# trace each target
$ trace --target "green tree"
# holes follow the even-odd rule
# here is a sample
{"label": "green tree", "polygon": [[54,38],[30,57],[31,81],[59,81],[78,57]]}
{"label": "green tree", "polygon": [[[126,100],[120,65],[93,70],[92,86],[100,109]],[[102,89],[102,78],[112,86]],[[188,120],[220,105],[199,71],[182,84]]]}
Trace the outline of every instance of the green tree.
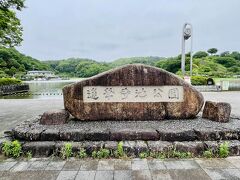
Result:
{"label": "green tree", "polygon": [[2,69],[6,75],[6,77],[15,75],[15,73],[23,72],[20,74],[24,74],[25,71],[28,71],[33,69],[33,65],[35,70],[48,70],[51,68],[46,64],[44,63],[32,58],[33,57],[26,56],[20,53],[14,48],[12,48],[0,47],[0,72]]}
{"label": "green tree", "polygon": [[109,70],[109,66],[107,64],[94,62],[88,61],[84,61],[79,63],[76,69],[77,73],[78,76],[81,77],[90,77],[98,74],[105,71]]}
{"label": "green tree", "polygon": [[221,57],[225,57],[230,55],[229,51],[225,51],[220,54]]}
{"label": "green tree", "polygon": [[235,51],[231,53],[230,56],[237,60],[240,60],[240,53],[236,51]]}
{"label": "green tree", "polygon": [[9,75],[12,76],[16,73],[17,69],[15,67],[11,67],[9,71]]}
{"label": "green tree", "polygon": [[212,55],[217,53],[219,51],[215,48],[211,48],[207,50],[208,53]]}
{"label": "green tree", "polygon": [[214,60],[219,64],[220,64],[228,68],[232,67],[233,66],[237,65],[238,61],[237,62],[234,58],[230,57],[216,57]]}
{"label": "green tree", "polygon": [[181,61],[179,59],[173,58],[171,58],[167,60],[162,60],[157,63],[156,64],[157,67],[164,69],[170,72],[175,73],[181,68]]}
{"label": "green tree", "polygon": [[201,58],[209,56],[208,55],[208,53],[204,51],[200,51],[196,52],[193,56],[193,58]]}
{"label": "green tree", "polygon": [[16,17],[16,13],[13,11],[16,10],[21,11],[24,6],[24,1],[26,0],[0,0],[0,46],[11,47],[19,45],[22,41],[22,32],[23,30],[21,26],[20,20]]}

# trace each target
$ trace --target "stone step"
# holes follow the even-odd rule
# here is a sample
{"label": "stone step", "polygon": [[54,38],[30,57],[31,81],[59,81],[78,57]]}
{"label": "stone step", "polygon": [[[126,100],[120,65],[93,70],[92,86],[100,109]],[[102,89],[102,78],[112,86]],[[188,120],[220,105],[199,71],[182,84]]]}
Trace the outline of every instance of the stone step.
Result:
{"label": "stone step", "polygon": [[[176,142],[158,141],[123,141],[123,147],[124,151],[128,156],[135,157],[139,157],[139,154],[143,152],[165,152],[165,153],[173,151],[173,150],[183,152],[190,152],[196,157],[200,155],[201,156],[205,150],[211,149],[213,152],[217,153],[220,145],[225,142],[228,142],[229,146],[230,154],[228,155],[240,155],[240,141],[236,140],[232,140],[230,141],[200,141],[182,142],[174,141]],[[57,142],[51,141],[36,141],[34,142],[22,142],[22,148],[24,153],[28,152],[32,152],[33,156],[37,157],[55,155],[59,155],[61,149],[65,143],[72,143],[72,149],[73,153],[79,152],[80,148],[84,148],[89,156],[91,156],[91,154],[94,150],[98,150],[102,148],[109,149],[112,153],[117,150],[118,141],[86,141],[82,142],[58,141]]]}
{"label": "stone step", "polygon": [[73,120],[66,124],[60,125],[43,125],[39,124],[39,120],[24,122],[12,130],[13,138],[25,141],[73,141],[77,142],[86,141],[117,141],[126,140],[130,141],[134,140],[155,141],[167,141],[171,142],[178,141],[206,141],[229,140],[236,140],[240,139],[240,122],[238,117],[231,118],[228,123],[221,123],[212,121],[199,117],[192,120],[177,120],[155,121],[89,121],[85,122],[73,121]]}

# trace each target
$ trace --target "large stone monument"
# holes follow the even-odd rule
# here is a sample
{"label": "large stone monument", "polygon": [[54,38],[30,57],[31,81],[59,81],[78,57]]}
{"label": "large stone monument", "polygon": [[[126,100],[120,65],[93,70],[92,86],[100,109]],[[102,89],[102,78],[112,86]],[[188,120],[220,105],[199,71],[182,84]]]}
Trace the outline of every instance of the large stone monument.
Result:
{"label": "large stone monument", "polygon": [[238,117],[230,118],[231,106],[227,103],[223,103],[207,102],[203,111],[203,116],[198,114],[204,103],[203,95],[192,86],[173,74],[161,69],[149,66],[138,64],[134,64],[117,68],[98,75],[67,86],[63,87],[64,103],[65,109],[61,110],[51,110],[44,113],[39,117],[24,122],[17,126],[11,131],[13,139],[19,139],[22,143],[24,152],[31,152],[36,156],[48,156],[55,152],[59,153],[61,148],[67,142],[73,144],[73,151],[78,152],[83,147],[89,155],[94,151],[105,148],[116,151],[118,142],[123,140],[123,148],[126,153],[132,156],[138,156],[142,152],[169,152],[169,150],[177,150],[186,152],[190,152],[196,155],[201,155],[203,151],[211,149],[215,151],[223,141],[229,141],[230,151],[231,154],[240,154],[240,125]]}
{"label": "large stone monument", "polygon": [[134,64],[132,65],[128,65],[115,69],[106,72],[79,82],[67,86],[63,88],[64,102],[65,109],[69,111],[73,116],[80,120],[153,120],[194,118],[202,108],[204,101],[203,96],[195,89],[187,83],[173,74],[161,69],[149,66],[138,64]]}

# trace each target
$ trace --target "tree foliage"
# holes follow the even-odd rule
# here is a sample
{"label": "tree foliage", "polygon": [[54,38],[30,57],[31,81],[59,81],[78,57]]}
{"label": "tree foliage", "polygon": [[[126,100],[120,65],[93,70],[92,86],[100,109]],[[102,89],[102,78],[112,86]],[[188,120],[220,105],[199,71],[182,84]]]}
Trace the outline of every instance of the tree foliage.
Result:
{"label": "tree foliage", "polygon": [[208,53],[212,55],[217,53],[219,51],[215,48],[211,48],[207,50]]}
{"label": "tree foliage", "polygon": [[81,61],[83,62],[80,62],[76,68],[77,74],[80,77],[90,77],[105,71],[109,70],[110,68],[107,64],[103,63],[99,63],[86,61]]}
{"label": "tree foliage", "polygon": [[93,76],[99,73],[109,70],[112,66],[109,65],[111,64],[105,63],[101,63],[90,59],[76,58],[70,58],[68,59],[61,60],[55,61],[45,61],[46,64],[49,64],[51,68],[55,70],[55,72],[61,75],[64,75],[74,77],[88,77]]}
{"label": "tree foliage", "polygon": [[11,77],[16,75],[17,74],[23,74],[27,71],[32,70],[47,70],[51,68],[48,65],[41,62],[29,56],[26,56],[20,53],[15,49],[14,48],[10,48],[0,47],[0,77]]}
{"label": "tree foliage", "polygon": [[148,57],[137,57],[125,58],[121,58],[116,60],[111,63],[111,66],[115,67],[127,64],[141,63],[142,64],[150,65],[154,66],[158,61],[163,60],[166,58],[158,57],[150,56]]}
{"label": "tree foliage", "polygon": [[24,6],[24,0],[0,0],[0,46],[11,47],[13,47],[19,45],[22,41],[22,32],[23,30],[21,26],[20,20],[16,17],[16,13],[13,11],[16,10],[21,11]]}
{"label": "tree foliage", "polygon": [[[72,58],[54,61],[39,61],[31,57],[23,55],[13,48],[8,48],[2,47],[0,50],[0,77],[9,77],[13,76],[18,77],[24,75],[25,72],[31,70],[50,70],[54,71],[61,76],[74,77],[88,77],[93,76],[110,69],[125,64],[140,63],[159,67],[168,71],[174,73],[181,75],[181,58],[178,56],[169,58],[153,57],[144,57],[122,58],[109,63],[103,62],[98,62],[90,59],[78,58]],[[194,54],[193,61],[193,75],[200,76],[223,77],[229,77],[233,75],[238,75],[240,71],[240,53],[235,51],[223,54],[219,56],[205,56],[208,54],[204,51],[200,51]],[[186,73],[189,74],[190,66],[190,57],[186,55]]]}
{"label": "tree foliage", "polygon": [[208,56],[208,53],[204,51],[200,51],[196,52],[193,56],[193,58],[203,58]]}
{"label": "tree foliage", "polygon": [[181,66],[181,60],[180,60],[176,58],[170,58],[167,60],[162,60],[156,63],[156,66],[160,68],[164,69],[170,72],[175,73],[178,71]]}

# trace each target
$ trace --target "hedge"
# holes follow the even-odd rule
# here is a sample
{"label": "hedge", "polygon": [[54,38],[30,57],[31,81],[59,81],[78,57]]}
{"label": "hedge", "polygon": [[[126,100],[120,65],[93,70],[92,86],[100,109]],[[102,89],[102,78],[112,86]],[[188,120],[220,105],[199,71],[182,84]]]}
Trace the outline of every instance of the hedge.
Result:
{"label": "hedge", "polygon": [[191,84],[194,85],[207,85],[207,78],[202,76],[192,76],[191,79]]}
{"label": "hedge", "polygon": [[23,82],[21,80],[12,78],[0,78],[0,86],[7,85],[20,84]]}

